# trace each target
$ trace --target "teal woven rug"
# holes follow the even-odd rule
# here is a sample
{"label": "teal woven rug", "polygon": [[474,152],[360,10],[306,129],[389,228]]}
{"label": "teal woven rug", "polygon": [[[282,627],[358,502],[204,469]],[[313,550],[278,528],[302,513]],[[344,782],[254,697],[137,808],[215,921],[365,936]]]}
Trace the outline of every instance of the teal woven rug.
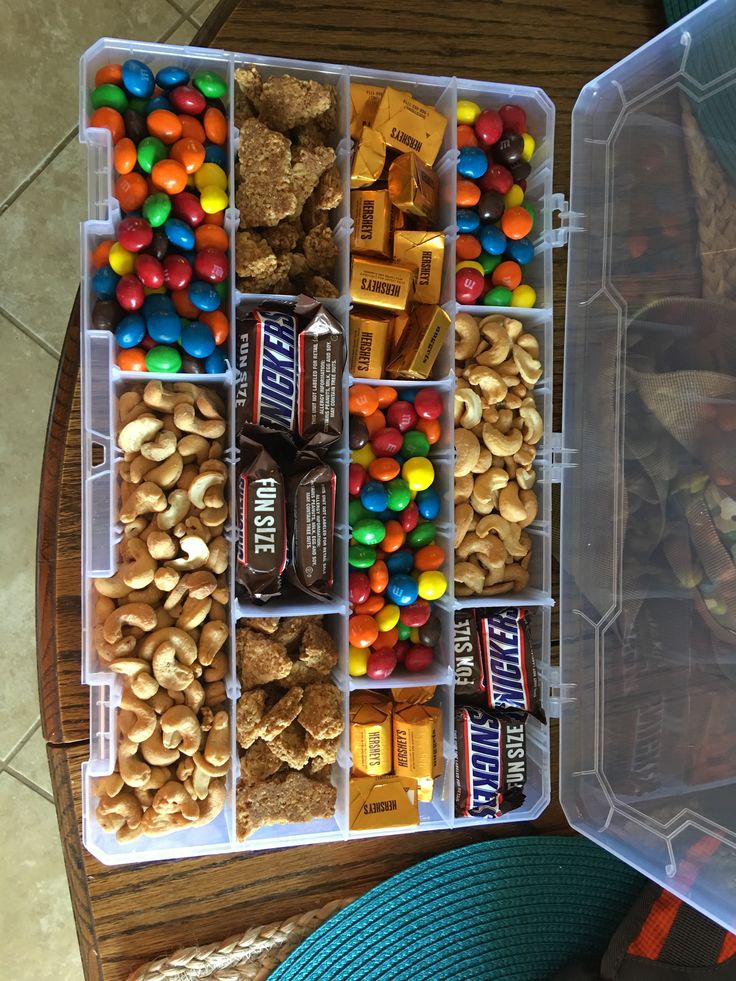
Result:
{"label": "teal woven rug", "polygon": [[611,935],[647,880],[594,844],[577,837],[540,836],[485,842],[439,855],[405,871],[378,886],[327,921],[295,950],[270,977],[269,981],[373,981],[388,979],[447,981],[463,979],[505,981],[545,981],[571,960],[600,960]]}

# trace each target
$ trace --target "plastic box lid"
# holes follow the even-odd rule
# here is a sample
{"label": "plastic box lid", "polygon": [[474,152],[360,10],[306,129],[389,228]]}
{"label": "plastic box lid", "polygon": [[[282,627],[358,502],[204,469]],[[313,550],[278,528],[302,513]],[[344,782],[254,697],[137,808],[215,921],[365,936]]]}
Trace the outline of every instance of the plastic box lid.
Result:
{"label": "plastic box lid", "polygon": [[569,231],[562,478],[561,597],[561,799],[571,825],[728,928],[736,928],[736,308],[736,3],[712,0],[584,87],[572,115],[572,201],[563,220]]}

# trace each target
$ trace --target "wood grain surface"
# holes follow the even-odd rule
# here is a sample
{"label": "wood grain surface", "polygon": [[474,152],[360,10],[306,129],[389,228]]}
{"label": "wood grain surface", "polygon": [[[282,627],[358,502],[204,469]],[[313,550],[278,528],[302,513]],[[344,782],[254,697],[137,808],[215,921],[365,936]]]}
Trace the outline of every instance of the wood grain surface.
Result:
{"label": "wood grain surface", "polygon": [[[99,864],[82,847],[80,767],[88,755],[88,692],[80,682],[80,558],[79,305],[72,312],[61,359],[49,423],[39,509],[37,588],[38,675],[43,725],[85,976],[90,979],[123,980],[137,964],[187,944],[213,941],[255,925],[281,919],[367,889],[396,872],[438,852],[495,836],[565,832],[568,826],[557,801],[557,731],[552,725],[554,801],[536,823],[287,849],[271,852],[111,868]],[[602,8],[577,0],[532,0],[526,3],[456,0],[450,4],[428,4],[421,0],[373,0],[366,10],[347,0],[327,0],[319,4],[288,0],[228,2],[215,9],[195,42],[233,50],[482,79],[543,86],[557,107],[554,188],[567,192],[569,174],[570,114],[581,86],[665,27],[662,11],[654,0],[613,0]],[[565,275],[565,258],[561,249],[555,257],[555,429],[560,427]]]}

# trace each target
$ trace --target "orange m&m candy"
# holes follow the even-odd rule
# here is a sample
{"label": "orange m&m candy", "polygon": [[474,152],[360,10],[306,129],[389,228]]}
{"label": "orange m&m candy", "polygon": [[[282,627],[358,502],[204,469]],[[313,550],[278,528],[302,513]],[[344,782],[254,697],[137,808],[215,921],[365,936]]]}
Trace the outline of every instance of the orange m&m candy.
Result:
{"label": "orange m&m candy", "polygon": [[108,264],[109,253],[115,240],[104,240],[96,246],[92,254],[92,261],[96,269],[99,269]]}
{"label": "orange m&m candy", "polygon": [[354,647],[363,648],[371,646],[378,636],[378,628],[373,617],[366,615],[354,615],[349,618],[349,641]]}
{"label": "orange m&m candy", "polygon": [[385,523],[385,536],[381,544],[383,551],[387,553],[392,553],[399,550],[403,544],[405,539],[405,533],[400,523],[395,520],[390,520]]}
{"label": "orange m&m candy", "polygon": [[201,311],[193,305],[189,299],[187,289],[172,290],[170,294],[171,299],[178,316],[191,320],[195,320],[200,317]]}
{"label": "orange m&m candy", "polygon": [[474,146],[478,146],[479,142],[474,129],[472,126],[465,124],[460,124],[457,128],[457,144],[458,148]]}
{"label": "orange m&m candy", "polygon": [[385,598],[380,595],[371,595],[368,599],[354,607],[354,613],[361,615],[366,615],[372,617],[382,609],[385,604]]}
{"label": "orange m&m candy", "polygon": [[229,246],[229,240],[227,234],[222,227],[213,224],[209,222],[205,222],[195,229],[195,251],[198,252],[206,248],[214,248],[226,252]]}
{"label": "orange m&m candy", "polygon": [[506,209],[501,218],[501,228],[504,234],[509,238],[516,240],[523,238],[532,230],[533,220],[531,214],[524,208],[520,206]]}
{"label": "orange m&m candy", "polygon": [[171,146],[170,157],[183,165],[188,174],[193,174],[201,166],[205,159],[205,149],[201,142],[195,140],[190,138],[183,138],[178,140]]}
{"label": "orange m&m candy", "polygon": [[208,140],[216,144],[221,145],[225,143],[227,136],[227,122],[224,115],[219,109],[209,106],[204,113],[203,121],[204,129]]}
{"label": "orange m&m candy", "polygon": [[380,633],[372,645],[373,650],[389,649],[394,647],[398,642],[398,632],[397,628],[390,628],[392,629]]}
{"label": "orange m&m candy", "polygon": [[368,467],[368,472],[373,479],[384,482],[392,480],[400,474],[400,465],[396,460],[390,457],[380,457],[373,460]]}
{"label": "orange m&m candy", "polygon": [[353,384],[349,390],[349,412],[366,417],[371,415],[378,410],[378,398],[373,387],[363,384]]}
{"label": "orange m&m candy", "polygon": [[226,340],[229,334],[229,324],[226,316],[220,309],[212,311],[199,313],[199,319],[209,327],[218,346]]}
{"label": "orange m&m candy", "polygon": [[378,409],[363,419],[370,438],[375,432],[386,427],[386,422],[384,413],[379,409]]}
{"label": "orange m&m candy", "polygon": [[177,115],[169,110],[163,109],[157,109],[147,115],[146,124],[150,135],[156,137],[166,144],[173,144],[182,137],[182,125]]}
{"label": "orange m&m candy", "polygon": [[147,182],[140,173],[133,172],[120,176],[116,181],[114,187],[114,194],[120,204],[121,209],[126,212],[140,209],[149,193]]}
{"label": "orange m&m candy", "polygon": [[479,187],[473,182],[469,180],[461,179],[457,181],[457,196],[456,198],[458,207],[472,207],[477,204],[480,199],[481,191]]}
{"label": "orange m&m candy", "polygon": [[473,235],[466,233],[458,235],[456,243],[456,256],[459,261],[476,259],[481,253],[482,247],[480,241]]}
{"label": "orange m&m candy", "polygon": [[151,178],[155,187],[171,195],[181,193],[187,185],[187,173],[182,164],[175,160],[165,159],[157,162],[152,169]]}
{"label": "orange m&m candy", "polygon": [[145,351],[140,348],[129,348],[120,350],[117,356],[117,364],[120,369],[124,371],[147,371],[147,367],[145,357]]}
{"label": "orange m&m candy", "polygon": [[493,286],[501,286],[513,290],[520,285],[522,277],[521,268],[518,263],[509,260],[500,263],[493,271],[491,275]]}
{"label": "orange m&m candy", "polygon": [[129,138],[124,137],[115,145],[113,155],[113,161],[115,169],[119,174],[129,174],[134,168],[137,161],[137,152],[135,144]]}
{"label": "orange m&m candy", "polygon": [[375,392],[378,399],[379,408],[384,409],[388,407],[398,399],[398,394],[395,388],[388,386],[379,386],[375,388]]}
{"label": "orange m&m candy", "polygon": [[182,138],[193,139],[201,143],[205,142],[206,136],[204,128],[199,120],[195,117],[185,114],[181,114],[178,116],[182,129]]}
{"label": "orange m&m candy", "polygon": [[90,127],[107,129],[111,133],[113,144],[116,144],[125,137],[125,124],[122,115],[116,110],[110,107],[104,106],[99,108],[91,115],[89,123]]}
{"label": "orange m&m candy", "polygon": [[441,568],[445,560],[445,552],[439,545],[430,544],[419,549],[414,555],[414,565],[416,570],[423,571],[433,571]]}
{"label": "orange m&m candy", "polygon": [[104,84],[111,84],[122,85],[122,66],[118,62],[113,64],[105,65],[99,68],[95,76],[95,88]]}
{"label": "orange m&m candy", "polygon": [[437,419],[428,419],[420,417],[414,427],[424,434],[431,446],[437,443],[441,435],[441,425]]}
{"label": "orange m&m candy", "polygon": [[384,561],[378,560],[367,570],[368,577],[371,590],[376,593],[381,593],[386,589],[389,579],[388,569]]}

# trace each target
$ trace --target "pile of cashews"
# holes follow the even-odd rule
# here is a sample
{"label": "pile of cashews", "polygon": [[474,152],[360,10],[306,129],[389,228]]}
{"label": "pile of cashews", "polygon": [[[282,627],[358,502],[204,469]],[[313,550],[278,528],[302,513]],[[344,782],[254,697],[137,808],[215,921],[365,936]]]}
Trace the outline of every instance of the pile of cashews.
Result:
{"label": "pile of cashews", "polygon": [[455,324],[456,389],[454,397],[455,449],[454,487],[455,549],[455,594],[459,596],[488,596],[521,591],[528,585],[532,540],[524,530],[537,516],[537,497],[532,489],[536,479],[533,463],[544,428],[531,391],[542,376],[538,342],[517,320],[496,314],[480,318],[459,312]]}
{"label": "pile of cashews", "polygon": [[230,546],[222,532],[228,515],[226,462],[222,462],[225,406],[213,390],[184,382],[166,386],[154,380],[120,394],[118,401],[118,444],[124,455],[119,467],[119,518],[123,527],[119,568],[113,577],[95,580],[93,643],[102,666],[122,676],[123,683],[118,720],[119,736],[115,771],[96,782],[96,817],[102,829],[125,843],[141,835],[156,836],[210,823],[224,808],[231,752],[226,690],[229,583],[227,574]]}

